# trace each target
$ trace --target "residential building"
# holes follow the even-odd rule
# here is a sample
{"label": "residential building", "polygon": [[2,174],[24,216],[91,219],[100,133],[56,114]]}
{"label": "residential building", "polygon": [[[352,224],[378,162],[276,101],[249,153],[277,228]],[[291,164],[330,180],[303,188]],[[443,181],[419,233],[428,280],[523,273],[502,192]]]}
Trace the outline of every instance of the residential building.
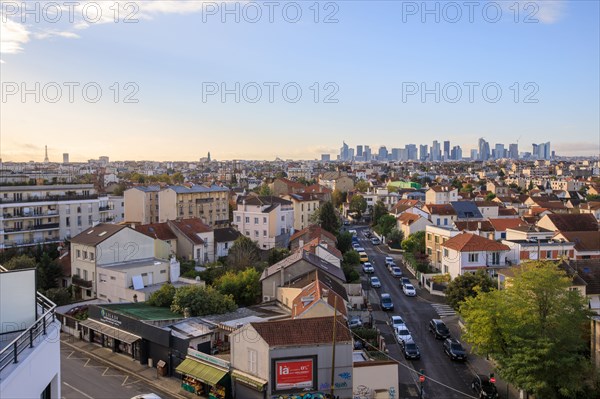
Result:
{"label": "residential building", "polygon": [[[321,391],[330,391],[333,384],[337,396],[344,398],[352,398],[352,360],[353,344],[352,335],[343,318],[335,319],[331,316],[262,322],[252,322],[231,333],[231,365],[233,369],[234,389],[237,397],[253,399],[276,396],[281,394],[304,395]],[[237,380],[236,375],[239,372],[261,382],[266,382],[265,392],[260,391]],[[333,348],[333,339],[335,331],[335,358],[332,358]]]}
{"label": "residential building", "polygon": [[303,192],[306,187],[305,185],[285,178],[277,178],[271,183],[269,185],[272,195],[278,196],[290,194]]}
{"label": "residential building", "polygon": [[123,225],[100,224],[86,230],[72,238],[70,250],[71,254],[71,268],[72,282],[75,287],[74,294],[76,298],[86,299],[97,298],[97,266],[102,266],[149,259],[153,259],[155,251],[154,246],[154,240],[142,233]]}
{"label": "residential building", "polygon": [[595,217],[598,222],[600,222],[600,201],[592,201],[581,205],[579,209],[580,213],[587,213],[591,214]]}
{"label": "residential building", "polygon": [[211,227],[224,227],[229,225],[229,188],[215,185],[209,186],[199,185],[195,185],[191,187],[183,186],[170,186],[158,192],[159,206],[159,222],[165,222],[168,220],[175,220],[197,218]]}
{"label": "residential building", "polygon": [[74,236],[89,227],[100,222],[100,220],[107,219],[108,210],[108,197],[99,197],[92,184],[65,184],[62,185],[4,186],[0,186],[0,250],[17,247],[23,247],[49,243],[57,243]]}
{"label": "residential building", "polygon": [[466,233],[462,233],[449,239],[445,242],[441,244],[442,250],[442,273],[450,273],[451,279],[468,272],[473,272],[482,269],[493,275],[495,274],[495,269],[505,267],[506,263],[506,254],[509,250],[508,246],[486,238],[474,234]]}
{"label": "residential building", "polygon": [[346,173],[340,172],[325,172],[320,175],[318,181],[319,184],[328,188],[332,190],[337,190],[341,192],[348,192],[354,189],[354,183],[353,179],[349,177]]}
{"label": "residential building", "polygon": [[325,317],[327,316],[332,317],[337,314],[337,315],[347,319],[347,296],[345,301],[343,296],[334,291],[317,279],[304,287],[292,301],[291,311],[291,315],[293,319],[304,318]]}
{"label": "residential building", "polygon": [[281,197],[285,199],[291,201],[294,211],[294,230],[297,231],[304,229],[310,224],[310,220],[312,216],[319,207],[320,203],[320,196],[310,193],[298,193],[294,194],[288,194]]}
{"label": "residential building", "polygon": [[578,260],[595,259],[600,259],[600,231],[564,231],[556,234],[553,238],[562,242],[570,242],[574,243],[574,259]]}
{"label": "residential building", "polygon": [[398,230],[403,231],[404,237],[408,237],[411,234],[421,231],[425,231],[426,226],[433,224],[428,219],[417,214],[406,211],[397,217],[397,226]]}
{"label": "residential building", "polygon": [[434,204],[427,204],[423,206],[422,210],[428,213],[429,215],[428,217],[432,224],[438,226],[451,226],[457,219],[457,215],[454,207],[450,204],[442,204],[438,205]]}
{"label": "residential building", "polygon": [[506,238],[501,242],[509,247],[509,251],[506,256],[509,264],[519,264],[524,261],[533,260],[557,260],[565,258],[570,259],[574,258],[574,243],[553,238],[555,235],[554,231],[548,230],[538,226],[520,226],[506,229]]}
{"label": "residential building", "polygon": [[158,194],[160,190],[160,186],[137,186],[124,191],[124,196],[125,208],[124,210],[126,222],[134,222],[144,224],[159,223],[159,201]]}
{"label": "residential building", "polygon": [[319,243],[324,243],[328,246],[336,247],[337,242],[337,238],[331,233],[323,229],[317,225],[310,225],[304,229],[296,232],[291,236],[290,241],[290,247],[292,251],[302,248],[305,244],[314,240],[318,239]]}
{"label": "residential building", "polygon": [[562,232],[569,231],[598,231],[599,227],[598,221],[592,214],[586,213],[582,213],[578,214],[549,214],[542,217],[537,224],[540,227],[553,231],[558,231]]}
{"label": "residential building", "polygon": [[270,249],[276,247],[285,248],[288,246],[290,237],[293,233],[294,223],[294,210],[292,202],[279,197],[271,196],[248,196],[244,197],[239,197],[237,201],[237,208],[233,213],[233,226],[241,233],[255,241],[261,249]]}
{"label": "residential building", "polygon": [[211,227],[205,224],[200,219],[194,218],[189,219],[175,220],[168,220],[167,223],[177,238],[177,256],[189,260],[193,260],[196,265],[201,265],[215,261],[215,256],[214,249],[215,245],[214,232]]}
{"label": "residential building", "polygon": [[215,248],[214,250],[216,258],[227,257],[230,249],[233,245],[235,241],[241,234],[236,230],[230,227],[214,229],[214,236]]}
{"label": "residential building", "polygon": [[454,187],[446,185],[437,185],[429,188],[426,192],[426,204],[447,204],[453,201],[458,201],[458,189]]}
{"label": "residential building", "polygon": [[56,305],[40,294],[36,292],[36,269],[6,270],[0,265],[0,397],[5,398],[27,399],[32,398],[61,399],[60,335],[61,323],[55,316]]}
{"label": "residential building", "polygon": [[428,225],[425,229],[425,239],[426,253],[429,257],[430,264],[438,270],[442,270],[442,249],[441,245],[451,238],[461,233],[460,231],[452,227],[452,225],[448,226],[442,226]]}

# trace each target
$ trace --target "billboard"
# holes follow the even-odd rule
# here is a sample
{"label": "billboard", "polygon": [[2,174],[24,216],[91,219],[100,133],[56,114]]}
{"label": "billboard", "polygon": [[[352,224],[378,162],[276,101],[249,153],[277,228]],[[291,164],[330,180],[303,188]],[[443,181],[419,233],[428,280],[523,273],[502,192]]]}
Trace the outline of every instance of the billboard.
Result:
{"label": "billboard", "polygon": [[299,389],[314,389],[315,373],[314,362],[314,358],[304,358],[300,359],[274,360],[275,374],[275,390],[277,391]]}

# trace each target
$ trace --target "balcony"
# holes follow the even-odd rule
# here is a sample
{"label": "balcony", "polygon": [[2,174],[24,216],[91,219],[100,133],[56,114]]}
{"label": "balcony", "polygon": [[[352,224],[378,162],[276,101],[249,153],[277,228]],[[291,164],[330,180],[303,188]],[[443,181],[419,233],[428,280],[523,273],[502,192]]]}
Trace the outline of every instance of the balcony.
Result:
{"label": "balcony", "polygon": [[50,210],[46,212],[17,213],[17,214],[5,213],[1,216],[5,219],[25,219],[38,218],[58,216],[58,211],[54,210]]}
{"label": "balcony", "polygon": [[48,237],[43,239],[27,240],[14,241],[6,240],[0,245],[0,249],[12,248],[39,245],[49,244],[54,243],[58,243],[64,241],[58,237]]}
{"label": "balcony", "polygon": [[4,198],[0,199],[0,203],[4,204],[19,203],[47,202],[62,201],[79,200],[83,200],[98,199],[98,195],[94,194],[95,195],[68,195],[54,196],[34,197],[30,198],[10,199]]}
{"label": "balcony", "polygon": [[107,206],[100,206],[99,209],[100,212],[108,211],[111,210],[111,207]]}
{"label": "balcony", "polygon": [[75,285],[85,288],[92,288],[93,282],[90,280],[85,280],[79,276],[77,275],[73,275],[72,278],[72,284]]}

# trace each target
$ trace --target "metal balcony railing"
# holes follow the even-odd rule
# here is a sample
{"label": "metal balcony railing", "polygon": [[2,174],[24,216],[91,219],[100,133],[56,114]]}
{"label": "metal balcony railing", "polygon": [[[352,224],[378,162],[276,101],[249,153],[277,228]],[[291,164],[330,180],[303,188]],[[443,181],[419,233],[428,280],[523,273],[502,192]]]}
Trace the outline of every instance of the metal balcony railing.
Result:
{"label": "metal balcony railing", "polygon": [[48,326],[55,321],[55,311],[56,305],[42,294],[37,293],[36,303],[41,310],[41,316],[27,329],[18,336],[8,345],[0,351],[0,373],[9,365],[19,363],[19,357],[25,349],[33,348],[36,342],[37,338],[43,335],[47,335],[47,330]]}
{"label": "metal balcony railing", "polygon": [[11,199],[9,198],[1,198],[0,203],[4,203],[8,204],[13,203],[21,203],[42,202],[57,201],[80,200],[97,199],[99,195],[93,194],[95,195],[89,194],[91,195],[63,195],[51,196],[35,197]]}
{"label": "metal balcony railing", "polygon": [[94,283],[90,280],[86,280],[77,275],[73,275],[72,278],[72,284],[77,285],[81,287],[87,288],[91,288],[93,284]]}

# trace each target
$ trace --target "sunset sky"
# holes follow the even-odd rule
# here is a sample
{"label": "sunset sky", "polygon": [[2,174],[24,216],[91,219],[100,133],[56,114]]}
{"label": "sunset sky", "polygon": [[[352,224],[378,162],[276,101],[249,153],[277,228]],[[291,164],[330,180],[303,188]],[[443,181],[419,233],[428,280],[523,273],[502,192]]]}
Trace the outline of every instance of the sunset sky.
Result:
{"label": "sunset sky", "polygon": [[48,2],[30,2],[29,14],[20,9],[22,2],[2,1],[1,51],[0,156],[3,161],[42,161],[45,144],[51,161],[62,161],[62,153],[69,153],[72,161],[83,161],[106,154],[112,160],[196,160],[210,151],[214,159],[316,159],[323,153],[337,154],[342,143],[393,147],[447,140],[462,146],[465,157],[482,136],[492,144],[519,142],[520,151],[531,151],[531,143],[550,142],[558,155],[596,155],[600,152],[599,9],[598,1],[483,2],[473,9],[448,7],[445,2],[427,2],[430,14],[421,9],[423,2],[376,1],[300,2],[252,2],[160,1],[80,1],[76,8],[48,6]]}

